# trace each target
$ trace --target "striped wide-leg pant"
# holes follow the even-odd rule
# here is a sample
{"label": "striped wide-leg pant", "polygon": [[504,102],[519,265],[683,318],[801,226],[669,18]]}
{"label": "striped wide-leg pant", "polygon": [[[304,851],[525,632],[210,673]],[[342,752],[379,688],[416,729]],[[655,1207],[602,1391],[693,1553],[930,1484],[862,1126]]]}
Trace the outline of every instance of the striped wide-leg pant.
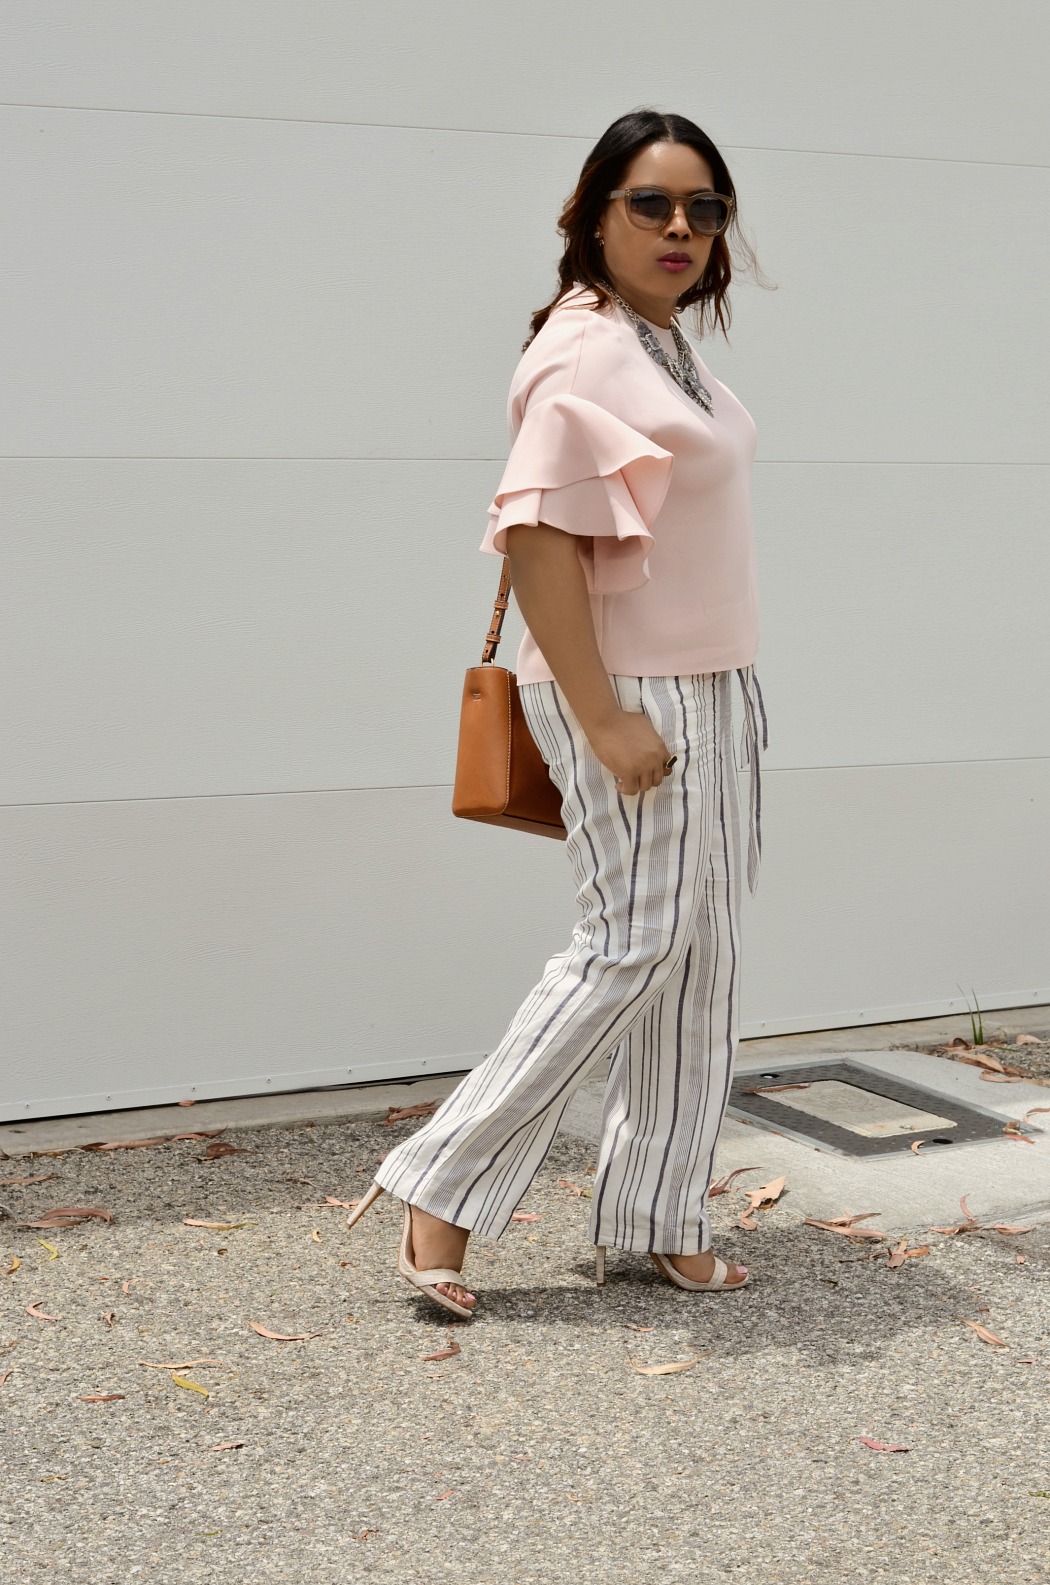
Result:
{"label": "striped wide-leg pant", "polygon": [[[560,791],[580,910],[569,947],[552,958],[496,1049],[462,1081],[427,1123],[387,1155],[376,1180],[401,1199],[485,1236],[500,1236],[548,1151],[572,1092],[603,1057],[611,1054],[589,1228],[593,1243],[633,1250],[696,1254],[711,1243],[707,1198],[716,1141],[724,1116],[738,1031],[742,842],[731,716],[732,672],[691,676],[611,679],[624,709],[646,712],[678,761],[659,787],[636,796],[620,796],[555,682],[523,684],[520,691],[528,723]],[[749,880],[757,877],[759,837],[757,716],[762,697],[751,669],[741,673],[752,784]]]}

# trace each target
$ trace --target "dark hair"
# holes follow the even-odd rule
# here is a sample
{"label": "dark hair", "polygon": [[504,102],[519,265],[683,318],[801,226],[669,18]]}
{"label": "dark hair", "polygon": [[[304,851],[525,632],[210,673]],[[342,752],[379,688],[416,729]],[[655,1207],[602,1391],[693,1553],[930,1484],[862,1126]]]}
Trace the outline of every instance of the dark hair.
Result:
{"label": "dark hair", "polygon": [[[714,142],[692,120],[642,107],[619,118],[603,134],[586,159],[576,187],[559,216],[558,231],[566,240],[558,269],[559,289],[550,302],[533,314],[527,348],[557,303],[579,283],[595,291],[598,308],[612,301],[603,283],[606,267],[594,233],[609,191],[619,186],[633,157],[656,141],[690,145],[711,167],[716,190],[735,199],[735,189],[724,159]],[[700,334],[718,328],[726,335],[731,319],[728,291],[731,277],[730,241],[745,267],[753,272],[758,268],[753,251],[740,232],[735,204],[728,229],[714,239],[709,260],[701,279],[678,298],[678,308],[696,305],[696,327]]]}

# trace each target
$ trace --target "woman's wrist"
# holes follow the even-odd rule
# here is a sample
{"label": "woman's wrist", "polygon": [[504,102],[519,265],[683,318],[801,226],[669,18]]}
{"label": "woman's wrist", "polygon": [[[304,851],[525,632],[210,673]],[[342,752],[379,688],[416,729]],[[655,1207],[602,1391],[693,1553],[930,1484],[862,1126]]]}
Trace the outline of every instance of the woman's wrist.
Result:
{"label": "woman's wrist", "polygon": [[615,733],[618,722],[623,713],[622,709],[614,695],[608,704],[597,708],[592,711],[575,709],[575,713],[586,736],[594,747]]}

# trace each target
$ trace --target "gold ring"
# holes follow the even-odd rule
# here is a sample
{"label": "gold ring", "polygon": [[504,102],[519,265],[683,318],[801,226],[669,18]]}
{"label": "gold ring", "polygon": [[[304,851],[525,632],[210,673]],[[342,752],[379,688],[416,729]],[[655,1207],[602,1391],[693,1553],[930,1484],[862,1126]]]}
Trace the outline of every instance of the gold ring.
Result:
{"label": "gold ring", "polygon": [[665,771],[670,771],[673,767],[677,760],[677,755],[674,755],[665,762],[664,767]]}

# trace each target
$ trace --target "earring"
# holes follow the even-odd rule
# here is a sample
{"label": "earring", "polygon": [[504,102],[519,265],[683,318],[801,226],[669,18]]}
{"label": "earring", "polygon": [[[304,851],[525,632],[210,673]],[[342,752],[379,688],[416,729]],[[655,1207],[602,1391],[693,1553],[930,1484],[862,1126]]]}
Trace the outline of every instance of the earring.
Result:
{"label": "earring", "polygon": [[598,242],[600,247],[604,247],[604,239],[601,234],[597,229],[594,234],[595,240],[596,238]]}

